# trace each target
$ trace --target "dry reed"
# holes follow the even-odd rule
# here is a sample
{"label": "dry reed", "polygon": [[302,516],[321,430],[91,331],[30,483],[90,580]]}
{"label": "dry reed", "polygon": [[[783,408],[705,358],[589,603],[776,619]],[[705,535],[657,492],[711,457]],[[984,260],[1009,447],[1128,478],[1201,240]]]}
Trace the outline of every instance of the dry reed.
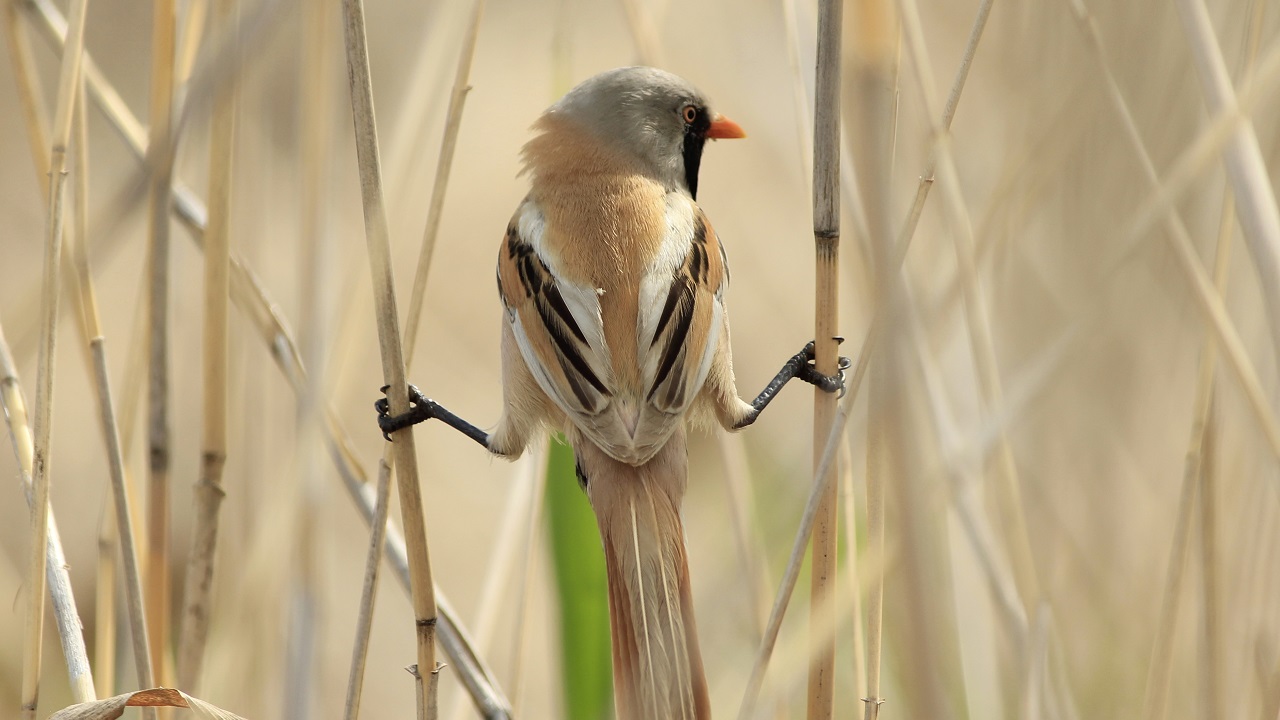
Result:
{"label": "dry reed", "polygon": [[[815,283],[815,365],[818,372],[833,376],[838,370],[838,341],[840,210],[840,153],[842,0],[825,0],[819,5],[816,94],[814,121],[813,228],[816,254]],[[822,610],[835,613],[835,606],[827,596],[834,596],[834,583],[838,562],[838,510],[834,463],[828,463],[828,477],[820,478],[825,487],[813,532],[811,553],[810,640],[815,648],[809,664],[808,720],[826,720],[834,715],[835,669],[835,637],[818,628],[835,625],[833,618],[821,615]],[[817,467],[825,448],[825,439],[832,426],[837,403],[836,396],[814,388],[814,462]]]}
{"label": "dry reed", "polygon": [[[368,250],[375,294],[378,333],[390,414],[401,414],[410,409],[394,290],[386,213],[384,202],[362,0],[344,0],[344,31]],[[435,659],[435,642],[437,614],[426,536],[412,428],[405,428],[392,435],[395,464],[399,471],[399,494],[409,556],[411,588],[417,646],[417,713],[428,720],[436,720],[438,670]]]}
{"label": "dry reed", "polygon": [[[51,434],[55,360],[60,292],[68,145],[71,137],[88,0],[78,0],[71,5],[67,48],[61,65],[49,165],[44,263],[40,345],[34,420],[31,473],[34,495],[30,552],[27,578],[28,600],[22,671],[22,718],[34,718],[38,704],[46,589],[46,555],[49,532],[51,469]],[[94,689],[87,665],[72,673],[73,691],[78,698],[93,699]]]}

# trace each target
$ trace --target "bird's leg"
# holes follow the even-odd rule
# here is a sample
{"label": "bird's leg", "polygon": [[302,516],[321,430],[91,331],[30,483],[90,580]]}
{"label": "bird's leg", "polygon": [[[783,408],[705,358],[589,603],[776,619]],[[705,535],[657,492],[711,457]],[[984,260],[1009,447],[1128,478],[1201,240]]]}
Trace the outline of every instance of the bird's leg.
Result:
{"label": "bird's leg", "polygon": [[[386,397],[375,401],[375,408],[378,414],[378,423],[386,439],[390,441],[390,434],[400,429],[431,419],[438,419],[488,449],[490,437],[488,433],[462,419],[434,401],[426,397],[412,384],[408,385],[410,408],[406,413],[394,416],[389,416],[389,405]],[[388,386],[384,386],[381,390],[385,393]]]}
{"label": "bird's leg", "polygon": [[[753,423],[784,386],[793,378],[798,378],[828,393],[837,392],[843,397],[844,391],[844,372],[852,364],[849,358],[841,356],[838,361],[837,375],[829,376],[819,373],[812,363],[814,359],[814,342],[809,342],[802,350],[787,361],[773,379],[750,404],[752,411],[736,424],[733,429],[740,429]],[[836,338],[837,342],[842,342],[843,338]]]}

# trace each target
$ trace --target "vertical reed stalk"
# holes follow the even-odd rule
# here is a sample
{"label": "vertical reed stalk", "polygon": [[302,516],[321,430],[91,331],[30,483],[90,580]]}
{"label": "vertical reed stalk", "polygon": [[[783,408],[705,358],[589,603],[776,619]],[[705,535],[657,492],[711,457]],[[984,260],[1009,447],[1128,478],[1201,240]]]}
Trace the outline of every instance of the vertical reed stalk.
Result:
{"label": "vertical reed stalk", "polygon": [[49,121],[43,102],[44,92],[37,72],[28,37],[21,20],[19,3],[11,0],[2,3],[10,59],[16,78],[16,83],[29,145],[38,177],[43,181],[48,176],[50,159],[46,152],[48,147]]}
{"label": "vertical reed stalk", "polygon": [[[815,309],[815,363],[819,373],[831,375],[838,371],[838,302],[840,219],[840,149],[842,0],[824,0],[819,4],[816,97],[814,133],[813,217],[816,258]],[[807,713],[808,720],[826,720],[834,716],[835,634],[818,632],[819,627],[835,627],[834,617],[820,617],[820,612],[835,613],[836,605],[827,599],[834,590],[838,556],[838,521],[837,484],[828,476],[813,532],[811,558],[810,642],[813,647],[810,656]],[[814,403],[814,464],[818,464],[836,412],[837,397],[815,388]],[[826,472],[834,476],[837,470],[833,462]]]}
{"label": "vertical reed stalk", "polygon": [[303,362],[308,371],[305,381],[306,391],[299,395],[297,411],[298,433],[295,449],[294,512],[298,529],[292,548],[297,561],[289,599],[291,620],[288,633],[284,691],[286,720],[312,718],[320,663],[315,649],[324,641],[317,626],[323,615],[322,566],[332,547],[323,528],[326,497],[323,399],[328,376],[329,328],[333,305],[332,278],[333,239],[328,229],[327,198],[330,180],[330,151],[333,134],[333,88],[337,5],[329,2],[313,2],[302,5],[304,46],[301,50],[300,94],[305,111],[301,118],[301,192],[299,285],[301,289],[300,345]]}
{"label": "vertical reed stalk", "polygon": [[169,370],[168,344],[169,246],[169,208],[171,200],[172,166],[171,132],[174,73],[175,0],[154,0],[150,105],[150,132],[148,149],[149,193],[149,232],[150,236],[148,320],[149,332],[149,423],[148,444],[149,470],[147,492],[147,565],[145,606],[149,615],[147,623],[150,633],[152,666],[159,684],[167,685],[164,658],[170,635],[169,503],[170,427],[168,400]]}
{"label": "vertical reed stalk", "polygon": [[[375,299],[383,375],[391,414],[401,414],[410,409],[394,290],[394,281],[382,184],[362,0],[343,0],[346,51],[367,242]],[[395,464],[399,471],[398,485],[410,567],[411,595],[416,631],[418,667],[425,682],[418,685],[417,704],[420,714],[426,707],[427,720],[435,720],[435,691],[438,677],[435,655],[437,613],[429,557],[412,427],[397,431],[392,437]]]}
{"label": "vertical reed stalk", "polygon": [[235,0],[216,0],[212,30],[232,45],[227,49],[228,67],[220,72],[213,93],[213,116],[211,125],[208,223],[204,238],[205,246],[203,356],[203,408],[201,465],[195,491],[194,529],[191,553],[185,579],[184,603],[177,668],[179,686],[189,693],[197,694],[208,633],[220,505],[225,495],[222,480],[227,451],[228,309],[230,263],[229,244],[234,146],[237,107],[238,57]]}
{"label": "vertical reed stalk", "polygon": [[896,256],[906,248],[895,248],[888,216],[893,103],[886,90],[892,81],[897,32],[891,9],[886,0],[857,0],[847,20],[852,50],[846,56],[846,80],[849,84],[850,137],[858,163],[857,171],[873,260],[873,301],[875,317],[863,354],[877,367],[868,393],[867,510],[867,564],[879,570],[871,576],[866,605],[867,696],[863,698],[865,719],[877,719],[882,702],[880,687],[885,554],[885,484],[901,480],[894,464],[903,449],[896,446],[900,412],[895,394],[899,386],[896,342],[886,342],[877,336],[886,333],[891,341],[900,331],[900,275]]}
{"label": "vertical reed stalk", "polygon": [[[426,285],[433,256],[466,96],[469,89],[468,81],[484,7],[484,0],[475,0],[468,30],[461,49],[447,113],[444,135],[436,169],[435,180],[417,266],[404,334],[404,368],[412,365],[425,297]],[[344,715],[345,720],[355,720],[358,714],[372,620],[373,604],[377,589],[385,523],[388,510],[383,485],[388,483],[395,459],[396,444],[386,446],[379,467],[379,504],[375,512],[375,526],[368,555]],[[432,671],[429,681],[429,690],[434,693],[438,676]],[[436,713],[433,709],[430,714],[433,719]]]}
{"label": "vertical reed stalk", "polygon": [[[77,97],[74,116],[75,139],[72,145],[73,180],[75,184],[74,231],[70,236],[69,248],[76,281],[72,283],[79,306],[78,314],[90,380],[95,378],[92,341],[101,335],[98,310],[88,265],[89,213],[89,181],[87,98],[83,72],[77,80]],[[112,509],[112,502],[109,498],[104,507],[100,522],[95,610],[95,662],[97,695],[111,697],[115,683],[115,656],[117,648],[116,597],[116,552],[119,546],[117,527]]]}
{"label": "vertical reed stalk", "polygon": [[[50,462],[51,429],[57,328],[67,166],[67,149],[70,139],[80,60],[83,44],[87,0],[74,0],[71,5],[68,40],[61,67],[49,167],[41,324],[42,328],[38,362],[34,428],[32,475],[35,493],[27,583],[28,603],[24,643],[21,701],[22,718],[34,718],[38,702],[42,652],[47,560],[46,555],[49,534]],[[93,698],[92,680],[72,675],[73,692]]]}
{"label": "vertical reed stalk", "polygon": [[1218,504],[1215,467],[1215,437],[1212,406],[1215,402],[1211,399],[1201,437],[1201,461],[1199,469],[1200,499],[1200,554],[1202,587],[1203,641],[1200,667],[1204,675],[1204,717],[1228,717],[1223,693],[1222,652],[1223,620],[1221,610],[1222,591],[1220,586],[1221,564],[1218,543]]}

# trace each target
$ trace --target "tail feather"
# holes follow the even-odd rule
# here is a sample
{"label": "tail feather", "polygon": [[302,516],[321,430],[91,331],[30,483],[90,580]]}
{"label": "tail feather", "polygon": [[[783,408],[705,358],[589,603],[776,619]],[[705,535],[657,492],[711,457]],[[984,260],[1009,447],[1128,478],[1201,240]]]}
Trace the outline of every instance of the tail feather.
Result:
{"label": "tail feather", "polygon": [[609,592],[617,720],[649,720],[654,719],[707,720],[711,713],[694,620],[690,582],[679,511],[687,480],[684,435],[678,432],[655,457],[641,467],[622,464],[584,440],[575,443],[579,464],[587,478],[587,490],[596,514],[604,546]]}

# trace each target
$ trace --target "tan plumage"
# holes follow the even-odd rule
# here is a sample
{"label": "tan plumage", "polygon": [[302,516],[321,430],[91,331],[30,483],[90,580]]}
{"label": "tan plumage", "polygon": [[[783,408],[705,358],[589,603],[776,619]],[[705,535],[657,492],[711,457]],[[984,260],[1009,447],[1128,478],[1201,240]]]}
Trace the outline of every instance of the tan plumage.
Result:
{"label": "tan plumage", "polygon": [[[702,143],[708,137],[741,137],[738,127],[709,112],[698,93],[677,77],[647,68],[628,68],[593,77],[556,104],[533,126],[537,134],[523,152],[532,189],[511,220],[499,251],[497,277],[506,313],[503,346],[505,414],[488,442],[492,452],[519,455],[533,430],[544,422],[564,429],[575,450],[579,472],[597,516],[608,570],[617,714],[620,720],[710,717],[710,708],[695,627],[680,511],[687,480],[684,420],[692,413],[709,414],[730,428],[753,411],[735,390],[723,297],[729,274],[720,240],[693,198]],[[697,143],[691,160],[689,142]]]}

